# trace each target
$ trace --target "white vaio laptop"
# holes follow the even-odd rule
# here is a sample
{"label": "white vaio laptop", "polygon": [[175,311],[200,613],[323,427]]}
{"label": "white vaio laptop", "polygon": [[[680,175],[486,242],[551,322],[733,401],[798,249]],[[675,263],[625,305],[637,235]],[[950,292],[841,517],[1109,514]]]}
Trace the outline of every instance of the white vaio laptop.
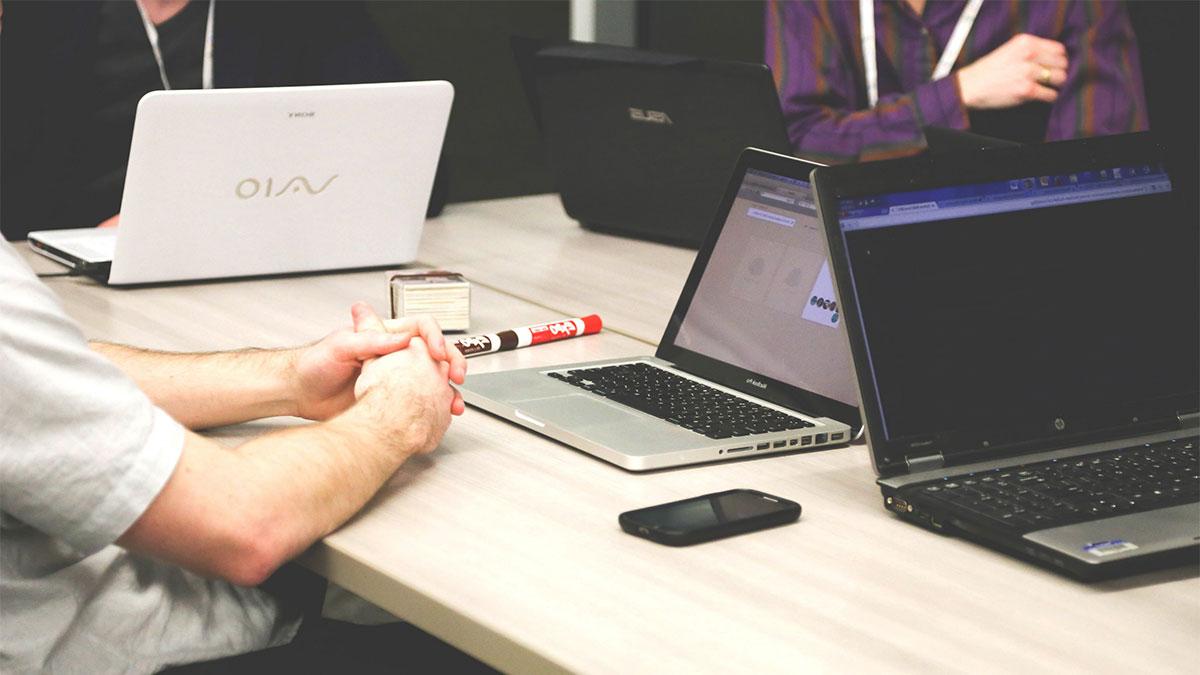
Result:
{"label": "white vaio laptop", "polygon": [[465,402],[629,470],[639,471],[847,444],[860,423],[849,350],[833,288],[825,245],[811,195],[807,173],[818,165],[750,148],[742,154],[655,355],[470,375],[461,389]]}
{"label": "white vaio laptop", "polygon": [[123,285],[306,272],[410,263],[415,258],[454,94],[448,81],[150,92],[138,104],[118,228],[36,231],[28,236],[35,251],[112,285]]}

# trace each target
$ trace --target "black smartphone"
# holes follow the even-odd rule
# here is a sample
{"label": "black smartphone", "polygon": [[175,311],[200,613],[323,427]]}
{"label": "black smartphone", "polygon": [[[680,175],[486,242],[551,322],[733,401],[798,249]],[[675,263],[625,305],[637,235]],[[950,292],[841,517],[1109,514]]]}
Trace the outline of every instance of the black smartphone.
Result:
{"label": "black smartphone", "polygon": [[801,513],[801,506],[793,501],[751,489],[735,489],[629,511],[619,515],[619,524],[625,532],[667,545],[680,546],[703,542],[797,521]]}

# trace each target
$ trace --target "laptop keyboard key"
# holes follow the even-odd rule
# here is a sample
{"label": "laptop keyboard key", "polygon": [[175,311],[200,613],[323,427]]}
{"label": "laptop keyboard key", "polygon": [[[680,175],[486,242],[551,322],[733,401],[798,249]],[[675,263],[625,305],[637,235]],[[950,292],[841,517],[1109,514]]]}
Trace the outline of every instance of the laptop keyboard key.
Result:
{"label": "laptop keyboard key", "polygon": [[756,403],[645,363],[635,363],[547,373],[547,375],[714,439],[807,428],[815,425],[802,419]]}
{"label": "laptop keyboard key", "polygon": [[1070,460],[1033,463],[990,472],[952,476],[933,482],[909,486],[901,493],[934,500],[953,512],[982,517],[1021,530],[1041,529],[1194,502],[1200,494],[1200,459],[1196,454],[1197,439],[1193,437],[1099,453]]}

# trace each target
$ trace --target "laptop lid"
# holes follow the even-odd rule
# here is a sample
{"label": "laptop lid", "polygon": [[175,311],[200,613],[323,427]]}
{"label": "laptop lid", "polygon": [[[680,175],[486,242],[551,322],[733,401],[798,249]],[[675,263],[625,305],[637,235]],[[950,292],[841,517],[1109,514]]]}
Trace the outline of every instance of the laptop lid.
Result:
{"label": "laptop lid", "polygon": [[655,355],[705,379],[813,416],[830,417],[856,428],[860,424],[850,360],[819,223],[814,209],[807,175],[817,164],[756,149],[746,149],[741,155],[665,331]]}
{"label": "laptop lid", "polygon": [[450,83],[436,82],[151,92],[139,102],[122,202],[121,223],[109,283],[125,284],[301,272],[407,263],[415,258],[453,96]]}
{"label": "laptop lid", "polygon": [[1144,134],[818,169],[813,177],[854,359],[875,470],[884,476],[906,473],[916,467],[950,465],[1010,456],[1180,427],[1182,416],[1196,413],[1200,388],[1200,292],[1196,157],[1173,158]]}
{"label": "laptop lid", "polygon": [[634,236],[697,247],[701,243],[724,188],[723,182],[730,160],[748,145],[786,153],[790,148],[771,72],[765,65],[710,60],[603,45],[579,43],[543,47],[531,55],[528,42],[517,41],[514,47],[541,128],[547,160],[567,214],[584,225]]}
{"label": "laptop lid", "polygon": [[1018,147],[1020,143],[961,130],[944,127],[926,125],[921,128],[927,144],[926,152],[933,154],[978,150],[993,148]]}

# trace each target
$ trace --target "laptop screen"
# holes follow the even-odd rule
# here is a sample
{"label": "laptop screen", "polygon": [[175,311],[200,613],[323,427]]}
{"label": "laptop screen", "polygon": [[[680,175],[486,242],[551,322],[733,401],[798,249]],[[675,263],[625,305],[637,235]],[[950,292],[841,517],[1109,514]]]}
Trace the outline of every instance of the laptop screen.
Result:
{"label": "laptop screen", "polygon": [[915,446],[950,434],[984,448],[1002,442],[1135,424],[1170,400],[1193,395],[1200,387],[1200,286],[1197,275],[1197,223],[1192,200],[1184,195],[1196,186],[1174,183],[1161,163],[1150,162],[1053,175],[1015,176],[1002,180],[887,194],[861,195],[838,200],[839,224],[850,271],[851,288],[861,321],[867,363],[885,440]]}
{"label": "laptop screen", "polygon": [[748,167],[673,341],[675,346],[852,406],[858,402],[850,372],[850,360],[827,259],[826,248],[808,182]]}

